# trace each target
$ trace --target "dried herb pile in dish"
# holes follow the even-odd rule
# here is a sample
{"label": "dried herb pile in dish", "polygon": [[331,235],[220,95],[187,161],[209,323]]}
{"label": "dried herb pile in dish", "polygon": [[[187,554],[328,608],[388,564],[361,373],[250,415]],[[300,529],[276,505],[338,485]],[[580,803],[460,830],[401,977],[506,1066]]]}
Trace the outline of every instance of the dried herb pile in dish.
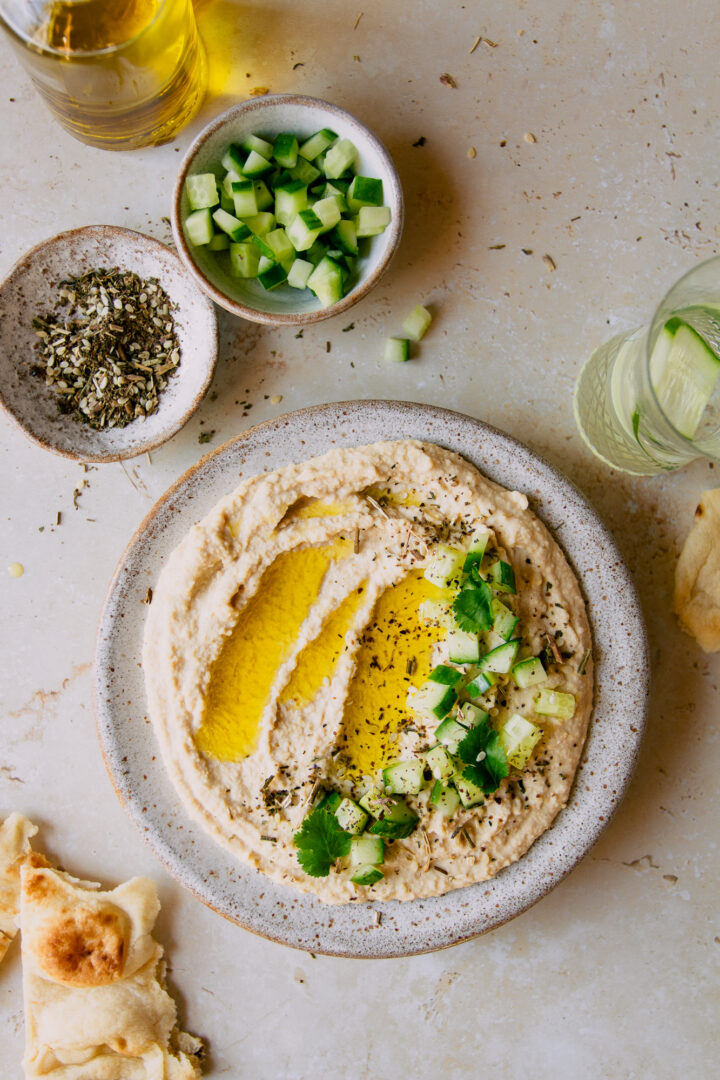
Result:
{"label": "dried herb pile in dish", "polygon": [[143,420],[157,409],[159,397],[182,359],[172,311],[173,305],[155,278],[142,280],[136,273],[124,270],[98,268],[78,277],[60,283],[58,299],[53,310],[33,318],[33,325],[38,339],[32,371],[58,393],[58,411],[97,429],[122,427],[136,419]]}

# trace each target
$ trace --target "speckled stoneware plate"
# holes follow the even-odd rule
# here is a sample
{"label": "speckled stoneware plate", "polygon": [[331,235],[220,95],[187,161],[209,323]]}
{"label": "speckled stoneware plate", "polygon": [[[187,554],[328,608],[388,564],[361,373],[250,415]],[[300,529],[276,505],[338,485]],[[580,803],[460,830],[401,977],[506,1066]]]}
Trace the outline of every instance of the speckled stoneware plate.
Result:
{"label": "speckled stoneware plate", "polygon": [[[261,424],[207,456],[175,484],[149,514],[130,543],[111,582],[99,625],[95,666],[95,699],[101,744],[114,785],[134,822],[176,879],[217,912],[263,936],[310,951],[354,957],[393,957],[443,948],[495,928],[539,900],[575,866],[599,837],[625,793],[635,764],[644,725],[648,684],[646,636],[635,588],[613,540],[599,518],[570,482],[527,448],[506,435],[467,416],[424,405],[385,401],[363,401],[316,406]],[[554,533],[576,571],[585,594],[594,638],[596,701],[588,739],[569,805],[525,855],[490,881],[457,890],[440,897],[409,902],[359,903],[333,907],[278,883],[234,859],[189,818],[166,775],[147,715],[140,662],[147,587],[155,584],[167,556],[189,529],[244,477],[300,461],[338,446],[360,445],[391,437],[425,439],[460,453],[498,484],[527,493],[533,508]]]}
{"label": "speckled stoneware plate", "polygon": [[[108,462],[133,457],[160,446],[181,429],[199,405],[211,381],[217,358],[217,322],[214,306],[199,289],[177,255],[165,245],[139,232],[100,224],[65,232],[32,248],[15,265],[0,286],[0,405],[35,443],[66,457],[87,462]],[[176,331],[182,354],[180,365],[159,398],[157,410],[143,421],[136,419],[125,427],[97,431],[58,413],[56,392],[31,372],[36,336],[31,323],[36,315],[52,311],[57,299],[57,283],[101,267],[131,270],[144,279],[156,278],[173,304]]]}

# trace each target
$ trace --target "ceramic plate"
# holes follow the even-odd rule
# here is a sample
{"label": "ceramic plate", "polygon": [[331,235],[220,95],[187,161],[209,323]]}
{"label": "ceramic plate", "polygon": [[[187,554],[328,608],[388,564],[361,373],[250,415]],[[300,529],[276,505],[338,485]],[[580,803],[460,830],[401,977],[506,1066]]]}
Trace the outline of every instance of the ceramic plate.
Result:
{"label": "ceramic plate", "polygon": [[[388,401],[363,401],[316,406],[261,424],[208,455],[176,483],[148,515],[130,543],[111,582],[99,625],[95,669],[96,711],[101,744],[115,788],[136,825],[175,878],[216,911],[260,935],[313,952],[360,957],[389,957],[413,954],[452,945],[492,929],[528,908],[561,880],[591,848],[621,801],[633,771],[644,724],[648,683],[646,635],[634,586],[613,540],[593,510],[570,482],[522,444],[477,420],[430,406]],[[390,437],[424,439],[458,452],[498,484],[525,492],[537,514],[548,525],[574,567],[584,591],[594,638],[596,698],[588,739],[568,806],[522,858],[491,880],[422,901],[325,905],[312,895],[299,893],[236,861],[188,817],[164,770],[148,717],[140,662],[147,587],[154,586],[166,558],[190,528],[244,477],[306,459],[335,447],[369,443]]]}

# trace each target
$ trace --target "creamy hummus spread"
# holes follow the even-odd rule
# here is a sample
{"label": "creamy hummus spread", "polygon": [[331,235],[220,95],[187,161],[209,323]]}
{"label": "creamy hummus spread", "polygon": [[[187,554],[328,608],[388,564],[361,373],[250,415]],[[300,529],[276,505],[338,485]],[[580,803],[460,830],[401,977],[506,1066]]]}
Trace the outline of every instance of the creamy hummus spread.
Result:
{"label": "creamy hummus spread", "polygon": [[[245,480],[192,529],[168,559],[155,590],[146,626],[143,660],[150,714],[168,772],[190,814],[225,848],[278,881],[339,904],[354,899],[407,899],[434,895],[489,878],[520,857],[566,804],[583,746],[592,704],[592,667],[588,621],[578,584],[561,550],[520,494],[502,489],[453,452],[412,440],[344,449]],[[487,557],[503,558],[513,569],[517,594],[503,596],[517,622],[518,659],[545,656],[543,685],[519,687],[508,675],[480,703],[497,729],[511,716],[525,717],[542,731],[526,765],[509,773],[481,805],[461,806],[450,816],[430,801],[431,787],[406,798],[420,820],[408,837],[386,841],[381,880],[369,887],[352,883],[345,859],[338,859],[323,878],[310,876],[301,868],[294,837],[324,791],[356,800],[382,785],[382,769],[393,762],[417,759],[434,746],[438,717],[417,715],[407,706],[408,691],[422,684],[438,664],[448,664],[447,629],[421,616],[421,605],[448,595],[423,575],[439,544],[466,548],[479,527],[491,530]],[[573,695],[575,709],[567,719],[535,714],[538,690]]]}

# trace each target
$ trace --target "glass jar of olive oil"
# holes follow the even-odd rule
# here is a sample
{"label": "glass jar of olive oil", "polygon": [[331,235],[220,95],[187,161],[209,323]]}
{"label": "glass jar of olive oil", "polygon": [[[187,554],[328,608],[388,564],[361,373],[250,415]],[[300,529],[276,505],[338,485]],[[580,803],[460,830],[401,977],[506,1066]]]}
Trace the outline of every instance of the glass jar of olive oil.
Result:
{"label": "glass jar of olive oil", "polygon": [[166,142],[194,115],[204,96],[207,79],[206,57],[197,31],[191,0],[0,0],[0,24],[7,30],[32,81],[57,119],[73,136],[96,147],[121,150]]}

